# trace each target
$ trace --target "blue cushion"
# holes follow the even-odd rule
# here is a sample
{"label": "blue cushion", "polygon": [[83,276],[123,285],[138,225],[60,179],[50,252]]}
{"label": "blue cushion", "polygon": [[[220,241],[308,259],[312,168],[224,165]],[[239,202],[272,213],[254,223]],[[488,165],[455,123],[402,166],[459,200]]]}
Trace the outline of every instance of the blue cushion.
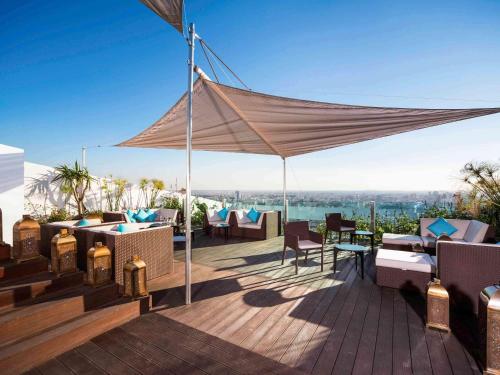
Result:
{"label": "blue cushion", "polygon": [[126,213],[126,215],[127,215],[130,222],[132,223],[136,223],[136,219],[134,217],[135,213],[132,210],[128,209]]}
{"label": "blue cushion", "polygon": [[134,217],[137,221],[142,223],[145,222],[149,215],[142,209],[140,209],[134,216]]}
{"label": "blue cushion", "polygon": [[150,209],[148,209],[145,211],[147,215],[146,222],[154,222],[156,219],[157,214]]}
{"label": "blue cushion", "polygon": [[86,219],[84,218],[80,220],[74,225],[80,227],[91,225],[90,224],[90,222]]}
{"label": "blue cushion", "polygon": [[246,217],[247,216],[253,223],[257,223],[260,217],[261,213],[257,211],[253,208],[247,213]]}
{"label": "blue cushion", "polygon": [[426,228],[430,231],[437,237],[443,234],[450,236],[454,233],[457,232],[457,228],[456,228],[443,218],[438,218],[431,224]]}
{"label": "blue cushion", "polygon": [[131,229],[128,225],[124,224],[119,224],[117,227],[116,231],[122,233],[131,231]]}
{"label": "blue cushion", "polygon": [[221,220],[225,221],[227,217],[228,213],[227,207],[226,209],[224,206],[224,208],[217,212],[218,216],[222,219]]}

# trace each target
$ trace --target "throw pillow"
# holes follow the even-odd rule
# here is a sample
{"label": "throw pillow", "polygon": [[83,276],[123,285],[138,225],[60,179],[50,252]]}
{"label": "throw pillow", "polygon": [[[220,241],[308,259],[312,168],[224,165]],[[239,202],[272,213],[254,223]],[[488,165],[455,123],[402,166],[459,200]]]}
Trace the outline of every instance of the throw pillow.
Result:
{"label": "throw pillow", "polygon": [[228,215],[228,211],[227,208],[224,207],[224,208],[217,212],[218,216],[222,219],[220,220],[226,221],[227,215]]}
{"label": "throw pillow", "polygon": [[260,217],[261,213],[257,211],[253,208],[248,212],[247,216],[253,223],[257,223]]}
{"label": "throw pillow", "polygon": [[431,224],[426,228],[433,233],[436,237],[438,237],[443,234],[450,236],[456,232],[457,232],[457,228],[456,228],[443,218],[438,218]]}
{"label": "throw pillow", "polygon": [[128,216],[128,221],[131,223],[135,223],[137,222],[134,216],[135,216],[135,214],[132,210],[128,209],[126,212],[127,218]]}
{"label": "throw pillow", "polygon": [[80,227],[91,225],[90,224],[90,222],[86,219],[84,218],[80,220],[74,225]]}
{"label": "throw pillow", "polygon": [[119,224],[116,229],[116,231],[121,233],[130,232],[131,230],[130,226],[129,226],[126,224]]}
{"label": "throw pillow", "polygon": [[134,216],[135,220],[142,223],[146,221],[146,220],[149,215],[142,209],[140,209]]}
{"label": "throw pillow", "polygon": [[156,220],[156,216],[157,216],[156,212],[155,212],[148,208],[146,211],[147,216],[148,215],[146,219],[146,222],[154,222]]}

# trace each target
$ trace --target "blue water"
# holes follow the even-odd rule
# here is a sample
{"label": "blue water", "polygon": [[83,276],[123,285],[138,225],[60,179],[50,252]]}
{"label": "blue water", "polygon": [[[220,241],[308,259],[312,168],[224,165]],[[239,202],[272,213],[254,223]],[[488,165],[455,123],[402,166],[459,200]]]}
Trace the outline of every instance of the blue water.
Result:
{"label": "blue water", "polygon": [[[288,205],[288,214],[290,220],[324,220],[325,214],[334,212],[341,213],[343,217],[348,218],[355,215],[369,217],[370,213],[370,202],[344,202],[338,206],[324,206]],[[405,202],[403,203],[387,203],[376,206],[376,215],[392,217],[405,213],[412,218],[416,218],[423,209],[423,205],[419,202]],[[263,204],[251,205],[239,204],[237,208],[249,208],[254,207],[258,210],[283,210],[282,205],[261,205]]]}

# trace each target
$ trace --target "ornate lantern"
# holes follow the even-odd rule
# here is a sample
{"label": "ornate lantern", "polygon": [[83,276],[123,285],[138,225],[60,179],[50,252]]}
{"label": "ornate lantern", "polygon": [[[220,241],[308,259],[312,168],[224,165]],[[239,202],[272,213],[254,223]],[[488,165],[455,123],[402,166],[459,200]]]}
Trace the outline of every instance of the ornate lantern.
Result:
{"label": "ornate lantern", "polygon": [[54,236],[51,241],[51,270],[58,275],[65,273],[76,272],[77,270],[76,262],[77,250],[77,239],[71,234],[70,234],[67,228],[62,228],[59,233]]}
{"label": "ornate lantern", "polygon": [[449,332],[450,331],[449,324],[449,295],[445,288],[440,283],[440,279],[435,279],[428,283],[427,290],[427,318],[426,327],[432,328]]}
{"label": "ornate lantern", "polygon": [[140,259],[138,255],[134,255],[131,260],[127,261],[124,266],[123,273],[124,271],[124,295],[135,298],[139,297],[148,296],[146,274],[146,266],[145,262]]}
{"label": "ornate lantern", "polygon": [[33,219],[28,215],[23,215],[23,219],[16,222],[13,228],[13,243],[12,258],[19,262],[25,261],[37,258],[39,257],[40,241],[40,226],[37,221]]}
{"label": "ornate lantern", "polygon": [[484,374],[495,375],[500,374],[500,285],[495,285],[486,288],[480,293],[479,316],[479,321],[482,351],[485,364],[485,369]]}
{"label": "ornate lantern", "polygon": [[107,246],[103,245],[102,242],[96,242],[94,247],[90,249],[87,254],[87,283],[95,287],[111,282],[112,267],[111,260],[111,253]]}

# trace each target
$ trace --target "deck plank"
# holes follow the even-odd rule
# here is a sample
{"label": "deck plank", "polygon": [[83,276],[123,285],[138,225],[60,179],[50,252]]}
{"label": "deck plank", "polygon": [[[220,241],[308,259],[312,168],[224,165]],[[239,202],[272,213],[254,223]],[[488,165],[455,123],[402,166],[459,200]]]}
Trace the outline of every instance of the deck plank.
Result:
{"label": "deck plank", "polygon": [[79,375],[91,375],[106,374],[103,370],[98,367],[81,354],[74,350],[71,350],[57,357],[57,359],[76,374]]}
{"label": "deck plank", "polygon": [[407,296],[407,311],[410,347],[412,362],[412,370],[415,375],[423,375],[432,373],[432,370],[425,333],[425,329],[423,317],[424,308],[422,308],[424,302],[421,296]]}
{"label": "deck plank", "polygon": [[393,318],[394,290],[383,287],[381,295],[381,308],[379,318],[379,325],[376,342],[372,373],[377,375],[380,374],[392,374],[392,367],[393,359],[392,361],[393,335]]}
{"label": "deck plank", "polygon": [[[187,375],[218,374],[362,374],[480,374],[475,357],[475,338],[466,335],[472,327],[460,323],[460,319],[453,323],[453,333],[446,335],[424,328],[425,303],[423,298],[387,288],[379,288],[374,281],[376,274],[373,255],[368,254],[365,264],[365,279],[361,280],[350,254],[344,253],[335,276],[332,272],[332,243],[326,247],[324,272],[319,272],[319,255],[312,255],[307,265],[302,256],[299,260],[299,273],[295,274],[295,260],[292,252],[287,252],[285,262],[281,266],[282,237],[263,241],[239,242],[236,238],[224,243],[222,239],[200,236],[193,245],[193,296],[191,305],[183,306],[184,251],[175,251],[175,274],[155,280],[150,284],[153,293],[154,311],[94,339],[88,343],[35,369],[35,373],[53,372],[82,374],[96,372],[146,374],[162,373]],[[83,360],[76,367],[75,358]]]}

